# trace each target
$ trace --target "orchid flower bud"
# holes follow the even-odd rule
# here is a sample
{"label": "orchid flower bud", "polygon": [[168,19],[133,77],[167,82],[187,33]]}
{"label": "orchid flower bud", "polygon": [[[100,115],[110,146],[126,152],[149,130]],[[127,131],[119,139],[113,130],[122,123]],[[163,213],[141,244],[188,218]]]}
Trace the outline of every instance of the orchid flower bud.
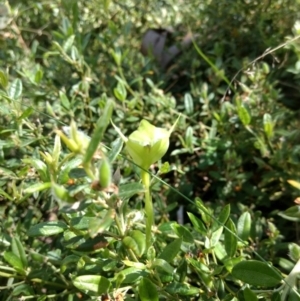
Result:
{"label": "orchid flower bud", "polygon": [[101,187],[101,189],[103,189],[108,188],[112,181],[112,175],[110,162],[105,158],[103,158],[100,164],[99,171],[99,183]]}
{"label": "orchid flower bud", "polygon": [[139,128],[130,135],[126,144],[126,148],[129,154],[135,163],[145,169],[149,169],[150,166],[162,158],[168,150],[170,133],[166,129],[156,127],[152,125],[146,120],[142,120],[140,124]]}
{"label": "orchid flower bud", "polygon": [[138,129],[135,131],[127,138],[121,133],[120,129],[113,125],[123,140],[126,144],[126,148],[134,163],[140,166],[145,169],[149,169],[151,165],[159,160],[164,156],[168,149],[169,145],[169,137],[178,121],[178,119],[169,131],[165,129],[153,126],[147,120],[142,120],[140,124]]}

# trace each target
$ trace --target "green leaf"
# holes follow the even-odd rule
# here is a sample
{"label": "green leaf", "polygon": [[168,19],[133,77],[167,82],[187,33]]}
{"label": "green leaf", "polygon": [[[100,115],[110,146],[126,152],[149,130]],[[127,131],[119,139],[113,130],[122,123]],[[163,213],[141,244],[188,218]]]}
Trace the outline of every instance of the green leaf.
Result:
{"label": "green leaf", "polygon": [[124,237],[122,241],[123,241],[123,243],[127,248],[131,250],[137,255],[139,252],[138,247],[134,239],[129,236],[125,236],[127,237]]}
{"label": "green leaf", "polygon": [[241,256],[240,257],[236,257],[223,260],[224,265],[226,269],[230,272],[232,272],[233,267],[240,262],[244,260],[245,260],[245,258]]}
{"label": "green leaf", "polygon": [[190,93],[186,93],[184,96],[184,101],[185,109],[187,114],[190,115],[194,112],[194,102],[192,96],[191,97]]}
{"label": "green leaf", "polygon": [[256,301],[258,300],[256,294],[247,287],[243,290],[243,294],[245,301]]}
{"label": "green leaf", "polygon": [[288,247],[289,251],[289,257],[296,262],[297,261],[300,259],[300,246],[298,244],[294,243],[289,243]]}
{"label": "green leaf", "polygon": [[300,301],[300,299],[299,292],[294,288],[295,289],[291,289],[289,292],[287,301]]}
{"label": "green leaf", "polygon": [[123,242],[125,246],[133,251],[137,257],[141,257],[144,253],[146,249],[146,239],[145,234],[138,230],[133,230],[130,234],[130,236],[126,236],[123,240]]}
{"label": "green leaf", "polygon": [[120,153],[123,147],[123,140],[120,138],[118,138],[112,143],[111,148],[111,149],[108,154],[107,157],[112,164]]}
{"label": "green leaf", "polygon": [[75,39],[75,35],[70,35],[72,36],[68,37],[66,41],[65,40],[62,47],[65,52],[68,52],[73,44]]}
{"label": "green leaf", "polygon": [[[107,247],[108,243],[106,239],[103,236],[99,235],[93,238],[88,237],[86,238],[82,236],[74,236],[68,239],[67,235],[71,233],[67,231],[64,234],[66,241],[63,243],[66,248],[74,250],[81,252],[92,252],[99,249],[106,247]],[[73,233],[70,235],[74,235]]]}
{"label": "green leaf", "polygon": [[82,168],[75,168],[83,161],[79,158],[75,158],[75,159],[68,161],[60,170],[60,172],[58,176],[57,182],[61,184],[66,184],[70,178],[74,179],[78,179],[83,178],[87,176],[86,171]]}
{"label": "green leaf", "polygon": [[83,276],[79,276],[72,280],[75,287],[83,291],[88,291],[93,292],[98,294],[102,294],[106,293],[109,289],[111,284],[110,285],[110,281],[106,278],[102,276],[94,275],[81,275]]}
{"label": "green leaf", "polygon": [[300,206],[298,205],[294,206],[293,206],[289,208],[283,212],[280,212],[279,215],[286,218],[290,217],[291,218],[297,218],[297,221],[300,217]]}
{"label": "green leaf", "polygon": [[59,135],[56,135],[54,139],[54,145],[52,153],[53,163],[54,166],[57,166],[59,164],[59,160],[61,153],[61,141]]}
{"label": "green leaf", "polygon": [[69,222],[72,229],[81,230],[88,230],[91,222],[95,221],[99,219],[101,220],[101,218],[97,217],[84,216],[80,217],[76,217],[72,218],[71,219]]}
{"label": "green leaf", "polygon": [[153,267],[156,267],[163,270],[164,271],[169,274],[173,274],[174,270],[174,269],[166,260],[162,259],[155,259],[152,264]]}
{"label": "green leaf", "polygon": [[139,269],[132,267],[128,267],[130,268],[126,268],[120,271],[119,273],[115,274],[115,279],[116,279],[120,278],[122,283],[126,283],[128,284],[133,283],[140,279],[141,277],[146,275],[146,272],[140,269]]}
{"label": "green leaf", "polygon": [[271,301],[282,301],[281,297],[281,293],[283,292],[277,292],[277,291],[273,293],[272,296]]}
{"label": "green leaf", "polygon": [[18,117],[19,122],[20,121],[27,118],[28,117],[34,112],[35,112],[34,108],[32,107],[28,107],[28,108],[24,110],[22,114]]}
{"label": "green leaf", "polygon": [[38,183],[31,186],[25,189],[24,192],[26,194],[32,194],[39,191],[45,190],[51,188],[52,183],[48,182],[46,183]]}
{"label": "green leaf", "polygon": [[249,212],[244,212],[239,218],[237,224],[237,233],[240,238],[245,241],[249,239],[251,228],[251,216]]}
{"label": "green leaf", "polygon": [[43,70],[38,67],[38,69],[37,69],[35,74],[34,81],[36,84],[39,84],[41,81],[43,77]]}
{"label": "green leaf", "polygon": [[51,182],[52,194],[56,200],[64,202],[73,202],[74,200],[69,193],[69,191],[63,186],[53,182],[52,184]]}
{"label": "green leaf", "polygon": [[250,124],[251,120],[251,116],[248,111],[244,105],[241,105],[237,107],[238,115],[240,119],[244,126],[246,126]]}
{"label": "green leaf", "polygon": [[183,295],[184,296],[188,296],[195,295],[199,294],[200,290],[199,288],[194,287],[187,284],[177,282],[173,282],[169,284],[168,284],[165,289],[167,292],[174,295],[175,294]]}
{"label": "green leaf", "polygon": [[60,267],[60,272],[63,273],[65,272],[67,268],[71,268],[70,267],[73,262],[76,266],[78,262],[80,258],[80,257],[76,255],[70,255],[66,257],[62,260]]}
{"label": "green leaf", "polygon": [[23,268],[26,269],[28,265],[27,257],[25,251],[25,250],[19,238],[19,237],[16,236],[12,238],[11,249],[12,247],[12,252],[21,260]]}
{"label": "green leaf", "polygon": [[218,230],[217,229],[225,224],[230,214],[230,206],[228,203],[221,211],[218,217],[217,221],[215,221],[213,227],[212,226],[212,231]]}
{"label": "green leaf", "polygon": [[72,168],[77,165],[79,164],[76,164],[80,161],[81,164],[81,160],[75,159],[74,162],[70,162],[68,163],[73,163],[66,167],[68,171],[68,175],[70,178],[77,179],[83,178],[87,176],[87,175],[86,171],[82,168]]}
{"label": "green leaf", "polygon": [[60,91],[59,94],[60,100],[62,105],[65,109],[70,110],[70,102],[68,98],[64,92]]}
{"label": "green leaf", "polygon": [[92,238],[96,236],[98,234],[108,229],[113,222],[114,222],[115,214],[115,210],[113,209],[109,209],[103,218],[99,218],[99,217],[95,219],[95,218],[90,220],[89,225],[89,233]]}
{"label": "green leaf", "polygon": [[122,102],[126,100],[127,94],[127,93],[124,83],[122,81],[118,81],[117,87],[115,87],[113,91],[116,98]]}
{"label": "green leaf", "polygon": [[253,260],[243,261],[236,264],[232,270],[232,276],[242,281],[251,285],[265,287],[272,287],[277,285],[281,282],[282,278],[279,272],[273,267],[271,267],[267,264],[259,261]]}
{"label": "green leaf", "polygon": [[[26,158],[22,159],[22,162],[27,163],[25,164],[31,165],[36,169],[43,182],[47,182],[51,179],[50,178],[48,175],[47,169],[47,165],[41,160],[34,158]],[[34,186],[33,184],[32,186]]]}
{"label": "green leaf", "polygon": [[177,238],[179,239],[176,239],[172,242],[171,243],[166,245],[166,246],[158,257],[158,258],[166,260],[167,262],[171,262],[176,256],[180,250],[182,242],[182,238]]}
{"label": "green leaf", "polygon": [[185,147],[189,149],[190,152],[193,152],[193,144],[194,140],[193,135],[193,127],[189,126],[186,130],[185,135]]}
{"label": "green leaf", "polygon": [[8,89],[8,96],[12,99],[16,100],[21,96],[22,92],[22,82],[21,80],[17,78],[11,84]]}
{"label": "green leaf", "polygon": [[28,234],[30,236],[36,237],[37,236],[49,236],[58,234],[64,232],[68,227],[64,222],[60,221],[51,221],[47,222],[44,222],[33,226],[29,229]]}
{"label": "green leaf", "polygon": [[267,113],[265,113],[263,117],[264,130],[266,135],[268,138],[268,139],[272,138],[273,134],[273,130],[274,126],[271,115]]}
{"label": "green leaf", "polygon": [[22,275],[26,275],[22,261],[17,255],[12,252],[8,251],[5,251],[3,255],[4,258],[6,262],[8,262],[18,273]]}
{"label": "green leaf", "polygon": [[189,212],[187,212],[188,215],[193,225],[195,230],[199,232],[201,234],[205,235],[207,234],[207,230],[203,222],[193,214]]}
{"label": "green leaf", "polygon": [[170,162],[164,162],[159,168],[159,174],[162,175],[160,174],[165,174],[171,171],[171,167],[169,163]]}
{"label": "green leaf", "polygon": [[114,102],[108,99],[106,103],[105,107],[100,117],[97,122],[96,127],[90,141],[83,160],[83,165],[86,165],[90,163],[94,154],[103,138],[104,133],[108,125],[109,125],[113,110],[114,106]]}
{"label": "green leaf", "polygon": [[109,6],[111,2],[111,0],[105,0],[103,1],[105,12],[108,13]]}
{"label": "green leaf", "polygon": [[230,204],[227,204],[222,210],[218,217],[218,219],[219,223],[223,226],[226,222],[230,214]]}
{"label": "green leaf", "polygon": [[12,292],[12,296],[20,296],[18,295],[27,296],[31,296],[35,294],[34,289],[30,285],[23,283],[19,285],[15,286]]}
{"label": "green leaf", "polygon": [[138,256],[142,256],[144,253],[146,249],[146,239],[145,234],[138,230],[133,230],[130,234],[131,236],[135,241],[137,245],[138,249]]}
{"label": "green leaf", "polygon": [[0,195],[4,197],[8,200],[12,201],[15,199],[13,197],[8,194],[2,189],[0,187]]}
{"label": "green leaf", "polygon": [[141,300],[142,301],[159,301],[159,299],[157,289],[155,285],[149,279],[144,277],[140,282],[139,285],[139,296]]}
{"label": "green leaf", "polygon": [[[225,242],[225,249],[229,257],[233,257],[235,255],[237,248],[237,233],[235,225],[231,219],[229,218],[226,224],[225,232],[224,236]],[[231,232],[227,231],[230,230]]]}
{"label": "green leaf", "polygon": [[8,85],[8,77],[6,73],[2,70],[0,70],[0,84],[5,90]]}
{"label": "green leaf", "polygon": [[194,243],[194,238],[190,231],[185,227],[181,225],[174,223],[171,226],[172,228],[179,237],[182,238],[183,241],[189,243]]}
{"label": "green leaf", "polygon": [[219,229],[213,232],[210,238],[210,245],[205,247],[211,248],[209,247],[214,247],[219,241],[223,231],[223,227],[220,227]]}
{"label": "green leaf", "polygon": [[300,182],[293,180],[288,180],[287,182],[294,187],[300,190]]}
{"label": "green leaf", "polygon": [[176,270],[176,275],[180,276],[179,277],[179,282],[185,282],[186,274],[187,276],[188,268],[187,261],[184,259],[181,263]]}
{"label": "green leaf", "polygon": [[156,252],[154,246],[150,246],[150,247],[147,251],[147,260],[149,261],[153,261],[156,257]]}
{"label": "green leaf", "polygon": [[110,53],[112,56],[117,66],[120,66],[122,61],[122,54],[119,49],[113,50],[111,49]]}
{"label": "green leaf", "polygon": [[148,267],[146,265],[140,262],[138,262],[127,260],[123,260],[123,263],[127,266],[136,268],[137,269],[144,270]]}
{"label": "green leaf", "polygon": [[188,261],[198,272],[208,274],[209,276],[210,272],[210,269],[205,265],[199,261],[196,260],[192,258],[188,258]]}
{"label": "green leaf", "polygon": [[140,183],[130,183],[126,184],[120,185],[119,193],[119,197],[123,200],[128,199],[134,195],[140,193],[144,193],[145,191],[144,185]]}
{"label": "green leaf", "polygon": [[197,197],[195,200],[196,204],[197,207],[201,215],[201,217],[204,223],[207,225],[211,224],[212,220],[212,215],[209,210],[203,203],[201,199]]}

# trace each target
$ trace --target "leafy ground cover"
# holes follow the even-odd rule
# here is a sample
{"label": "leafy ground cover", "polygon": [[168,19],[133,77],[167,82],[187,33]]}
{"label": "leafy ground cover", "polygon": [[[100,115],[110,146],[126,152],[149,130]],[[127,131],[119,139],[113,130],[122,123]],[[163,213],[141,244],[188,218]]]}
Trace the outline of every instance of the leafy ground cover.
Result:
{"label": "leafy ground cover", "polygon": [[[298,222],[299,218],[300,106],[299,98],[300,22],[298,1],[171,1],[36,1],[25,0],[0,3],[0,207],[1,217],[0,240],[0,300],[143,300],[300,300],[298,279],[300,254]],[[156,46],[146,56],[141,53],[143,36],[151,28],[158,35],[156,39],[167,38],[161,53]],[[163,67],[161,58],[180,46],[185,37],[190,38],[188,46]]]}

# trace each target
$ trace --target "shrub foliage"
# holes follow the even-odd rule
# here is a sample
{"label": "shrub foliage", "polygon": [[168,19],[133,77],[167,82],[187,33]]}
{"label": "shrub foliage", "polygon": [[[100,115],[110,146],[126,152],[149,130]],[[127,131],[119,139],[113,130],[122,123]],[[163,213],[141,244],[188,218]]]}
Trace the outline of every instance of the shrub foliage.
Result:
{"label": "shrub foliage", "polygon": [[[154,300],[300,300],[298,279],[300,259],[298,221],[299,217],[300,161],[300,109],[298,81],[300,72],[299,1],[151,1],[87,1],[65,0],[45,1],[11,1],[0,4],[0,207],[1,217],[0,240],[0,300]],[[174,47],[178,47],[188,32],[191,44],[173,58],[167,68],[161,67],[152,47],[152,55],[143,56],[140,50],[144,32],[151,28],[166,38],[164,54]]]}

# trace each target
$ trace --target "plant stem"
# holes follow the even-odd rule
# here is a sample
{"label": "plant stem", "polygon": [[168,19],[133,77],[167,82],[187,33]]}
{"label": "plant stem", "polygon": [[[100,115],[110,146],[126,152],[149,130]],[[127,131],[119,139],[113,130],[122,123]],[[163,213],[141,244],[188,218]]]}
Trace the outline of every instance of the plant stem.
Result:
{"label": "plant stem", "polygon": [[146,222],[146,248],[147,250],[151,246],[152,226],[154,223],[154,217],[153,206],[150,188],[150,177],[149,173],[143,170],[141,172],[142,183],[144,184],[146,190],[145,193],[145,202]]}

